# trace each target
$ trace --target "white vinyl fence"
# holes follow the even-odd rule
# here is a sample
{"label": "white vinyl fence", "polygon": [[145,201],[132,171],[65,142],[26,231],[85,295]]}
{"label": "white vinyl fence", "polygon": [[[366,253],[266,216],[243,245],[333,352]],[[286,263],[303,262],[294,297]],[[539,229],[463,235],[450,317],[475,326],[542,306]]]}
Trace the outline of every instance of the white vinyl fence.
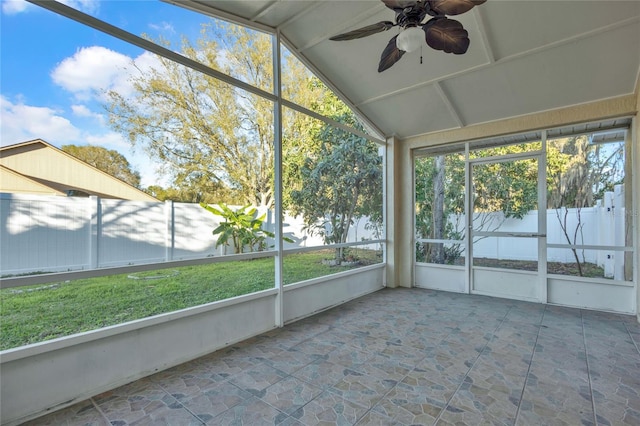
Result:
{"label": "white vinyl fence", "polygon": [[[569,244],[614,247],[624,247],[626,235],[625,223],[624,190],[623,185],[617,185],[614,192],[607,192],[604,198],[594,207],[577,209],[572,208],[567,211],[565,228],[569,237],[568,242],[561,224],[565,219],[565,209],[548,209],[547,213],[547,244]],[[505,260],[537,260],[537,240],[533,238],[489,238],[482,238],[474,244],[473,256]],[[605,277],[624,280],[624,251],[604,250],[577,250],[580,261],[595,264],[603,268]],[[494,224],[499,223],[499,229],[482,229],[483,231],[516,232],[537,232],[538,211],[531,211],[522,219],[494,219]],[[547,260],[551,262],[576,263],[573,253],[570,249],[554,248],[547,248]],[[464,217],[449,219],[453,224],[464,224]],[[577,229],[577,234],[574,242],[574,234]],[[477,223],[482,219],[476,219]]]}
{"label": "white vinyl fence", "polygon": [[[146,202],[106,199],[95,197],[86,198],[5,194],[0,194],[0,276],[42,272],[57,272],[199,258],[233,253],[225,245],[216,248],[216,237],[212,233],[222,219],[205,210],[197,204],[166,202]],[[293,239],[294,243],[285,243],[285,248],[322,246],[324,241],[318,236],[304,231],[302,218],[286,216],[284,220],[283,231],[286,236]],[[364,228],[367,221],[364,217],[351,227],[348,242],[379,238]],[[268,217],[266,228],[273,231],[273,218],[270,211]],[[273,241],[268,241],[268,246],[273,246]]]}

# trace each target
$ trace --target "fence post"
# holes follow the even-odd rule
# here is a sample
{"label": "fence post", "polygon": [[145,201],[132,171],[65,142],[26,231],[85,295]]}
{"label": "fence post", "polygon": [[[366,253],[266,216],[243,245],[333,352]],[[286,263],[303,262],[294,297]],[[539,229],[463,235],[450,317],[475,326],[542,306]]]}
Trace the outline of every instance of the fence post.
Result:
{"label": "fence post", "polygon": [[[602,210],[604,213],[604,226],[600,234],[602,239],[598,241],[599,244],[611,246],[615,245],[615,226],[614,219],[615,221],[614,209],[615,211],[614,193],[608,191],[604,193],[604,209]],[[615,252],[611,251],[606,251],[606,259],[604,265],[604,276],[607,278],[614,278],[614,264]]]}
{"label": "fence post", "polygon": [[[619,184],[614,186],[613,205],[613,211],[614,245],[619,246],[626,246],[625,235],[625,206],[624,202],[625,198],[624,184]],[[614,259],[614,280],[625,280],[624,264],[626,251],[617,251],[613,253]]]}
{"label": "fence post", "polygon": [[98,254],[99,246],[100,231],[101,219],[101,205],[100,198],[96,196],[90,196],[88,201],[89,237],[89,265],[90,269],[96,269],[99,265],[99,252]]}
{"label": "fence post", "polygon": [[175,243],[175,221],[174,202],[171,200],[167,200],[164,202],[165,214],[165,224],[166,222],[165,231],[165,261],[169,261],[173,260],[173,255]]}

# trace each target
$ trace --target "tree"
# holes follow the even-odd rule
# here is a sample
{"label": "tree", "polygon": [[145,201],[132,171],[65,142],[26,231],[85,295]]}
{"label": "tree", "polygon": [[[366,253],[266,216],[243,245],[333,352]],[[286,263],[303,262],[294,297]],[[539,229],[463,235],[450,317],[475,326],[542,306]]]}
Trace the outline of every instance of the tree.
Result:
{"label": "tree", "polygon": [[[306,227],[312,232],[322,236],[326,244],[346,243],[350,226],[354,223],[354,219],[367,215],[374,220],[381,220],[382,182],[382,161],[376,144],[345,130],[325,124],[314,137],[318,150],[305,158],[304,162],[299,169],[303,184],[301,188],[291,192],[292,203],[291,208],[294,214],[302,213]],[[345,107],[337,106],[338,115],[332,117],[343,123],[347,123],[361,129],[352,113]],[[343,248],[337,248],[335,258],[337,265],[343,260],[344,254]]]}
{"label": "tree", "polygon": [[115,150],[108,150],[102,147],[90,145],[85,145],[81,146],[75,145],[62,145],[61,150],[75,157],[100,170],[139,189],[141,177],[139,173],[131,168],[130,164],[124,156]]}
{"label": "tree", "polygon": [[[592,207],[597,199],[602,199],[605,191],[612,191],[614,186],[624,182],[624,144],[609,144],[606,150],[601,144],[592,144],[589,135],[581,135],[574,137],[557,139],[549,143],[548,150],[547,182],[548,186],[548,207],[555,209],[556,216],[568,244],[578,245],[583,243],[583,235],[582,208]],[[584,251],[580,257],[576,248],[571,248],[578,270],[578,275],[583,277]],[[577,220],[574,228],[570,229],[568,222],[569,208],[574,208]]]}
{"label": "tree", "polygon": [[[295,209],[297,204],[292,197],[293,192],[302,190],[305,183],[302,174],[302,170],[308,158],[318,156],[320,149],[320,139],[316,136],[323,130],[324,122],[290,109],[285,108],[283,112],[285,127],[282,150],[283,164],[282,172],[283,178],[282,184],[283,190],[283,205],[285,209],[291,210]],[[346,112],[347,109],[331,92],[323,83],[314,76],[310,76],[306,82],[308,88],[298,92],[292,91],[290,96],[304,105],[316,112],[331,116],[336,116],[337,112],[333,109],[327,109],[323,106],[332,102],[340,103]],[[309,94],[314,94],[313,99],[299,99]]]}
{"label": "tree", "polygon": [[[464,156],[461,152],[419,159],[416,163],[416,230],[418,238],[461,240],[465,238],[466,229],[459,221],[463,218],[465,202],[465,165]],[[497,230],[506,218],[522,218],[529,211],[537,208],[537,163],[532,160],[519,160],[478,165],[473,169],[474,183],[474,194],[472,223],[475,230]],[[458,243],[446,246],[442,243],[426,243],[417,245],[417,260],[439,263],[453,263],[463,252]],[[500,156],[512,153],[519,153],[528,149],[524,144],[477,150],[473,155],[480,157]]]}
{"label": "tree", "polygon": [[[434,230],[433,235],[433,239],[444,239],[445,223],[446,218],[444,214],[445,196],[445,191],[444,187],[445,179],[445,158],[442,154],[435,157],[434,167],[435,165],[433,188],[433,199],[434,199],[432,215],[433,227]],[[444,263],[445,255],[444,245],[441,243],[437,243],[434,248],[433,258],[434,262],[440,264]]]}
{"label": "tree", "polygon": [[550,142],[548,149],[548,165],[547,170],[549,191],[548,198],[548,207],[555,208],[562,206],[577,208],[594,206],[596,199],[602,199],[605,191],[612,191],[615,185],[624,182],[624,143],[592,144],[588,134],[574,137],[557,139]]}
{"label": "tree", "polygon": [[[418,159],[415,166],[416,235],[420,238],[460,240],[464,238],[464,228],[449,220],[453,217],[462,218],[464,213],[465,197],[464,162],[464,155],[458,153]],[[447,246],[441,243],[417,243],[417,260],[444,264],[454,262],[460,255],[462,251],[458,243]]]}
{"label": "tree", "polygon": [[203,191],[201,187],[185,187],[181,188],[169,187],[165,188],[159,185],[152,185],[142,190],[161,201],[165,201],[170,200],[175,202],[190,203],[198,203],[202,202],[206,203],[227,202],[231,199],[231,195],[227,195],[226,191],[222,188],[214,193]]}
{"label": "tree", "polygon": [[[176,189],[197,194],[196,201],[204,201],[217,198],[232,203],[272,207],[274,202],[274,159],[273,102],[158,56],[156,66],[150,70],[140,70],[131,78],[135,93],[128,97],[114,91],[108,93],[110,102],[107,106],[112,127],[127,137],[134,146],[141,146],[151,158],[161,164]],[[194,45],[186,38],[182,40],[181,54],[264,90],[273,91],[272,38],[266,34],[220,21],[213,21],[202,25],[200,37]],[[292,91],[314,91],[321,97],[322,88],[308,84],[309,75],[298,61],[291,60],[291,55],[286,55],[288,84],[284,94],[288,98],[314,98],[309,94],[290,95]],[[167,40],[157,42],[175,50]],[[295,127],[295,122],[288,121],[286,125]]]}

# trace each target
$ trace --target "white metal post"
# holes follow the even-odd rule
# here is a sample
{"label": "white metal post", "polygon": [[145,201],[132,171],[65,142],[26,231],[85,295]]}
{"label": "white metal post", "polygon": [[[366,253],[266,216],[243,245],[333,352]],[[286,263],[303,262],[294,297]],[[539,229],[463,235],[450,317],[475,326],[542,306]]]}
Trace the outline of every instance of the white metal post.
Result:
{"label": "white metal post", "polygon": [[278,290],[276,298],[275,313],[275,322],[278,327],[284,326],[284,312],[283,267],[283,232],[282,219],[283,215],[282,202],[282,98],[281,75],[281,61],[280,32],[278,31],[272,36],[273,56],[273,71],[274,81],[273,81],[276,98],[274,104],[274,172],[275,214],[274,223],[275,227],[274,232],[275,236],[277,253],[275,257],[275,285]]}
{"label": "white metal post", "polygon": [[542,153],[538,156],[538,236],[538,266],[539,288],[538,295],[540,303],[548,303],[547,266],[547,187],[546,183],[547,153],[547,131],[543,130],[541,136],[541,149]]}
{"label": "white metal post", "polygon": [[471,294],[472,280],[472,267],[473,245],[472,235],[473,217],[473,192],[471,176],[472,171],[471,170],[472,167],[469,161],[469,144],[468,141],[465,145],[465,186],[466,190],[465,205],[465,228],[466,226],[465,239],[465,291],[467,294]]}
{"label": "white metal post", "polygon": [[382,261],[385,266],[385,272],[383,275],[383,286],[387,288],[387,273],[386,269],[388,269],[387,262],[388,251],[387,246],[388,235],[387,232],[387,226],[389,203],[387,196],[387,186],[388,172],[387,168],[388,166],[387,162],[389,146],[390,146],[387,140],[384,145],[379,146],[379,153],[382,157],[382,167],[383,171],[382,184],[382,204],[383,202],[382,208],[383,234],[382,238],[386,241],[382,245],[383,257]]}

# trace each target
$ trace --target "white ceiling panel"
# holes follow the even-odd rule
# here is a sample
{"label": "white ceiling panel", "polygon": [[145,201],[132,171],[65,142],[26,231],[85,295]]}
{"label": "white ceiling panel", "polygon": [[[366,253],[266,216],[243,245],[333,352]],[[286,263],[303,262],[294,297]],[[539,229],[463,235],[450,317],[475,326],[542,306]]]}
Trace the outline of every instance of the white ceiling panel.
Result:
{"label": "white ceiling panel", "polygon": [[490,0],[478,9],[486,25],[487,36],[493,46],[496,59],[504,58],[574,37],[626,21],[640,16],[640,1],[613,1],[609,0],[591,1],[494,1]]}
{"label": "white ceiling panel", "polygon": [[505,62],[445,81],[443,85],[450,97],[453,104],[457,106],[463,120],[467,124],[483,122],[576,104],[632,93],[640,59],[637,37],[640,33],[640,27],[635,23],[601,34]]}
{"label": "white ceiling panel", "polygon": [[423,133],[423,128],[428,128],[434,131],[454,128],[459,126],[454,114],[450,111],[446,101],[434,85],[428,85],[404,94],[386,98],[377,102],[369,103],[361,107],[368,117],[376,123],[384,123],[385,127],[380,128],[388,136],[393,135],[401,139],[414,135]]}

